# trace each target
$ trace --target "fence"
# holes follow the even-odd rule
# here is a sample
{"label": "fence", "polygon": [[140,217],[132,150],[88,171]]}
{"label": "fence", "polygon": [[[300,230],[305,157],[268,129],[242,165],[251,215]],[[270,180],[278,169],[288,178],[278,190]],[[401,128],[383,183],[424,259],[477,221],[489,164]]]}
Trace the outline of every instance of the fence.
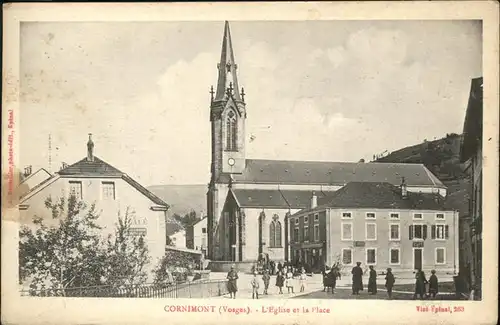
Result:
{"label": "fence", "polygon": [[227,282],[219,280],[206,280],[200,281],[164,285],[150,284],[124,286],[120,287],[108,286],[80,287],[61,289],[21,290],[21,296],[54,297],[91,297],[102,298],[106,297],[113,298],[208,298],[222,296],[228,293],[227,288]]}

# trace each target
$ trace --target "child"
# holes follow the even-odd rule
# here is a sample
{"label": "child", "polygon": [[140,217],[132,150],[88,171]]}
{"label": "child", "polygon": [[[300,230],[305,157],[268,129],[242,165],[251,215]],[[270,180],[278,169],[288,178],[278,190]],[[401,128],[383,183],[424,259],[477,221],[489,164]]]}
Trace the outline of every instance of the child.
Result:
{"label": "child", "polygon": [[283,294],[282,288],[284,284],[284,277],[282,271],[278,271],[278,273],[276,279],[276,285],[279,289],[279,294]]}
{"label": "child", "polygon": [[257,276],[257,272],[254,272],[254,276],[251,282],[252,288],[252,299],[258,299],[258,295],[259,283]]}
{"label": "child", "polygon": [[270,281],[270,275],[268,270],[266,269],[265,268],[264,273],[262,279],[263,279],[264,285],[264,292],[263,294],[267,295],[268,293],[268,289]]}
{"label": "child", "polygon": [[437,293],[438,293],[438,279],[436,275],[435,276],[436,271],[435,270],[431,270],[431,275],[429,279],[429,294],[433,299],[435,298]]}
{"label": "child", "polygon": [[385,276],[386,281],[385,286],[386,287],[389,299],[393,298],[392,297],[392,289],[395,282],[395,279],[393,274],[392,273],[392,269],[388,267],[386,277]]}
{"label": "child", "polygon": [[304,268],[302,268],[302,271],[299,278],[300,286],[300,292],[304,292],[305,290],[305,285],[307,277],[306,273],[305,272]]}
{"label": "child", "polygon": [[287,273],[286,276],[286,284],[285,284],[288,290],[288,292],[289,294],[291,289],[291,293],[294,293],[293,273],[291,268],[289,268]]}

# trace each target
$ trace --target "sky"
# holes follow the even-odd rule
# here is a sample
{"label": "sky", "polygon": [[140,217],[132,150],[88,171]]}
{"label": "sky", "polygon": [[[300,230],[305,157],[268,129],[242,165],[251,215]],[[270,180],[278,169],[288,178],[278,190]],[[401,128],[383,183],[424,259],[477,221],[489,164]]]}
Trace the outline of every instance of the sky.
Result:
{"label": "sky", "polygon": [[[471,78],[482,76],[482,27],[479,21],[317,21],[243,22],[233,21],[230,25],[240,88],[245,87],[247,110],[246,133],[247,158],[295,160],[348,161],[371,160],[373,155],[462,131]],[[145,186],[167,184],[208,184],[210,167],[210,85],[216,85],[224,22],[215,22],[25,22],[21,23],[20,160],[22,165],[59,171],[62,162],[72,164],[86,156],[88,133],[93,133],[95,155],[131,176]],[[49,166],[49,133],[51,137],[51,165]]]}

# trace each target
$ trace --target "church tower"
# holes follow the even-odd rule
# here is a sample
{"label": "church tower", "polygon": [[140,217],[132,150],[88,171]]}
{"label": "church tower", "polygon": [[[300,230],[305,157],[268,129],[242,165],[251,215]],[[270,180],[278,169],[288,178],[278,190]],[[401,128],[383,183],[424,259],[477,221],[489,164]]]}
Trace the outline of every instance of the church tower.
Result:
{"label": "church tower", "polygon": [[229,22],[225,22],[220,60],[217,65],[218,77],[215,91],[212,85],[211,90],[210,118],[211,126],[211,177],[207,194],[208,240],[208,254],[210,259],[217,259],[218,244],[216,238],[218,231],[218,222],[221,216],[223,205],[229,189],[232,174],[241,174],[246,167],[245,152],[245,131],[246,109],[244,88],[240,90],[237,75],[237,67],[233,50]]}
{"label": "church tower", "polygon": [[212,136],[212,164],[211,168],[212,178],[216,183],[222,174],[237,174],[242,173],[245,167],[245,127],[246,113],[244,97],[245,95],[243,87],[240,91],[237,76],[237,65],[235,61],[230,32],[229,24],[226,20],[225,24],[220,61],[217,65],[218,71],[218,78],[215,93],[213,87],[211,89],[211,95],[210,116]]}

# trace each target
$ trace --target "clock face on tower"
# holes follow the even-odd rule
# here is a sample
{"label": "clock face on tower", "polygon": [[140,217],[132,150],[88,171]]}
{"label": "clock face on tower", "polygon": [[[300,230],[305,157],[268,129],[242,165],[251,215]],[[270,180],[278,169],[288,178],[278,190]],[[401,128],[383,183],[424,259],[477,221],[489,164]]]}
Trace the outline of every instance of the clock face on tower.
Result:
{"label": "clock face on tower", "polygon": [[235,164],[235,160],[233,158],[229,158],[228,161],[229,166],[233,166]]}

